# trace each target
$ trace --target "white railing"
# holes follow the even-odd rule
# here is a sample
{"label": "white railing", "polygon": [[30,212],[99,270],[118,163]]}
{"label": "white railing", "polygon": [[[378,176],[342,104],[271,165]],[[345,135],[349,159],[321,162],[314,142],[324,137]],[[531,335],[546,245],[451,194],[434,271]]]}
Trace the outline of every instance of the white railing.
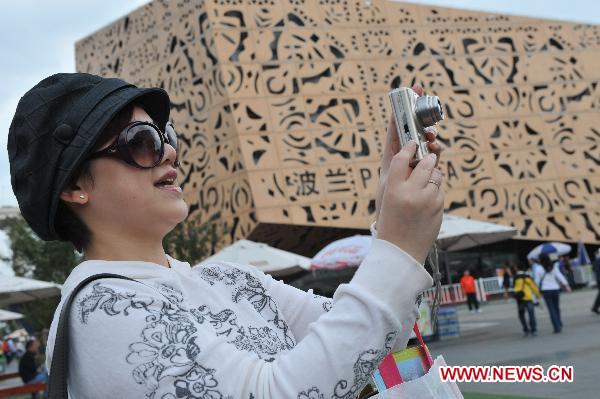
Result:
{"label": "white railing", "polygon": [[[497,277],[491,277],[487,278],[481,278],[476,280],[477,300],[485,302],[487,300],[488,295],[502,293],[504,290]],[[440,295],[440,305],[466,302],[466,297],[459,283],[449,285],[442,285]],[[423,297],[432,302],[435,295],[435,288],[431,288],[423,292]]]}
{"label": "white railing", "polygon": [[501,280],[497,277],[489,277],[487,278],[482,278],[477,280],[481,282],[481,283],[483,287],[486,294],[500,294],[504,292],[504,289],[501,284]]}
{"label": "white railing", "polygon": [[[459,284],[453,284],[451,285],[442,285],[440,293],[440,304],[444,305],[445,304],[459,303],[466,302],[466,297],[462,289]],[[423,297],[427,299],[431,302],[433,302],[435,294],[435,288],[431,288],[423,292]]]}

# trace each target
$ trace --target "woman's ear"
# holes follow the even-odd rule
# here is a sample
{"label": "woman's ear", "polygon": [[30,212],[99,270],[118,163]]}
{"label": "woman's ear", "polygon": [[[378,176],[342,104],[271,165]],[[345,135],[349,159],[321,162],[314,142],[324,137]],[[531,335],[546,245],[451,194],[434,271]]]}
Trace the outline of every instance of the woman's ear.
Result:
{"label": "woman's ear", "polygon": [[89,198],[87,192],[81,187],[77,185],[73,185],[70,187],[68,187],[63,190],[60,195],[60,198],[67,203],[83,205],[87,203]]}

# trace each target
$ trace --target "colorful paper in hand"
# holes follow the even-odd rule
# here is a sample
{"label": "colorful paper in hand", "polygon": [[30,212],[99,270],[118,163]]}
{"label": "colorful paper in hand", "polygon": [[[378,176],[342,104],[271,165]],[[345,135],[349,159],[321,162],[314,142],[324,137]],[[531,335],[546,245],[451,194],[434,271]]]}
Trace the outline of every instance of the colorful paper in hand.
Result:
{"label": "colorful paper in hand", "polygon": [[378,391],[382,392],[398,384],[418,378],[426,374],[429,369],[427,364],[425,350],[421,347],[411,347],[394,353],[387,357],[377,370],[373,374],[373,380]]}
{"label": "colorful paper in hand", "polygon": [[383,392],[388,389],[404,382],[413,380],[423,376],[428,372],[433,363],[432,359],[424,342],[423,341],[417,324],[415,323],[413,330],[420,345],[396,352],[388,354],[373,374],[373,381],[378,391]]}

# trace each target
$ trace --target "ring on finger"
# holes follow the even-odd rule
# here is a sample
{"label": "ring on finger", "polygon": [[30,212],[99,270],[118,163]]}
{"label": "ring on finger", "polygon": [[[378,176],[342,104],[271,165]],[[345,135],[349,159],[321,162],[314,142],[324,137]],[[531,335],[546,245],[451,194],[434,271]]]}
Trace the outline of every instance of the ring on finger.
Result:
{"label": "ring on finger", "polygon": [[440,182],[433,179],[429,179],[428,182],[429,183],[434,184],[439,190],[440,186]]}

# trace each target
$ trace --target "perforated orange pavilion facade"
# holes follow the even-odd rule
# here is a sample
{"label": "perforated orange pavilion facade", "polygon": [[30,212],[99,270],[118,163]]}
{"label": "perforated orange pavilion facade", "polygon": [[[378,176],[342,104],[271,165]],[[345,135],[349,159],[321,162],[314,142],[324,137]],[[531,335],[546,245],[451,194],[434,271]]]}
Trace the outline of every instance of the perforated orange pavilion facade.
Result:
{"label": "perforated orange pavilion facade", "polygon": [[419,83],[445,103],[446,120],[439,128],[446,148],[443,158],[447,212],[467,217],[517,226],[523,239],[600,242],[600,26],[587,25],[377,0],[300,0],[154,1],[77,43],[77,71],[120,77],[142,86],[161,86],[171,94],[173,120],[182,137],[180,180],[194,220],[203,221],[220,211],[220,223],[227,223],[232,231],[221,238],[218,247],[240,238],[254,239],[308,254],[307,244],[317,248],[332,230],[367,229],[374,217],[379,161],[390,111],[386,94],[391,88]]}

